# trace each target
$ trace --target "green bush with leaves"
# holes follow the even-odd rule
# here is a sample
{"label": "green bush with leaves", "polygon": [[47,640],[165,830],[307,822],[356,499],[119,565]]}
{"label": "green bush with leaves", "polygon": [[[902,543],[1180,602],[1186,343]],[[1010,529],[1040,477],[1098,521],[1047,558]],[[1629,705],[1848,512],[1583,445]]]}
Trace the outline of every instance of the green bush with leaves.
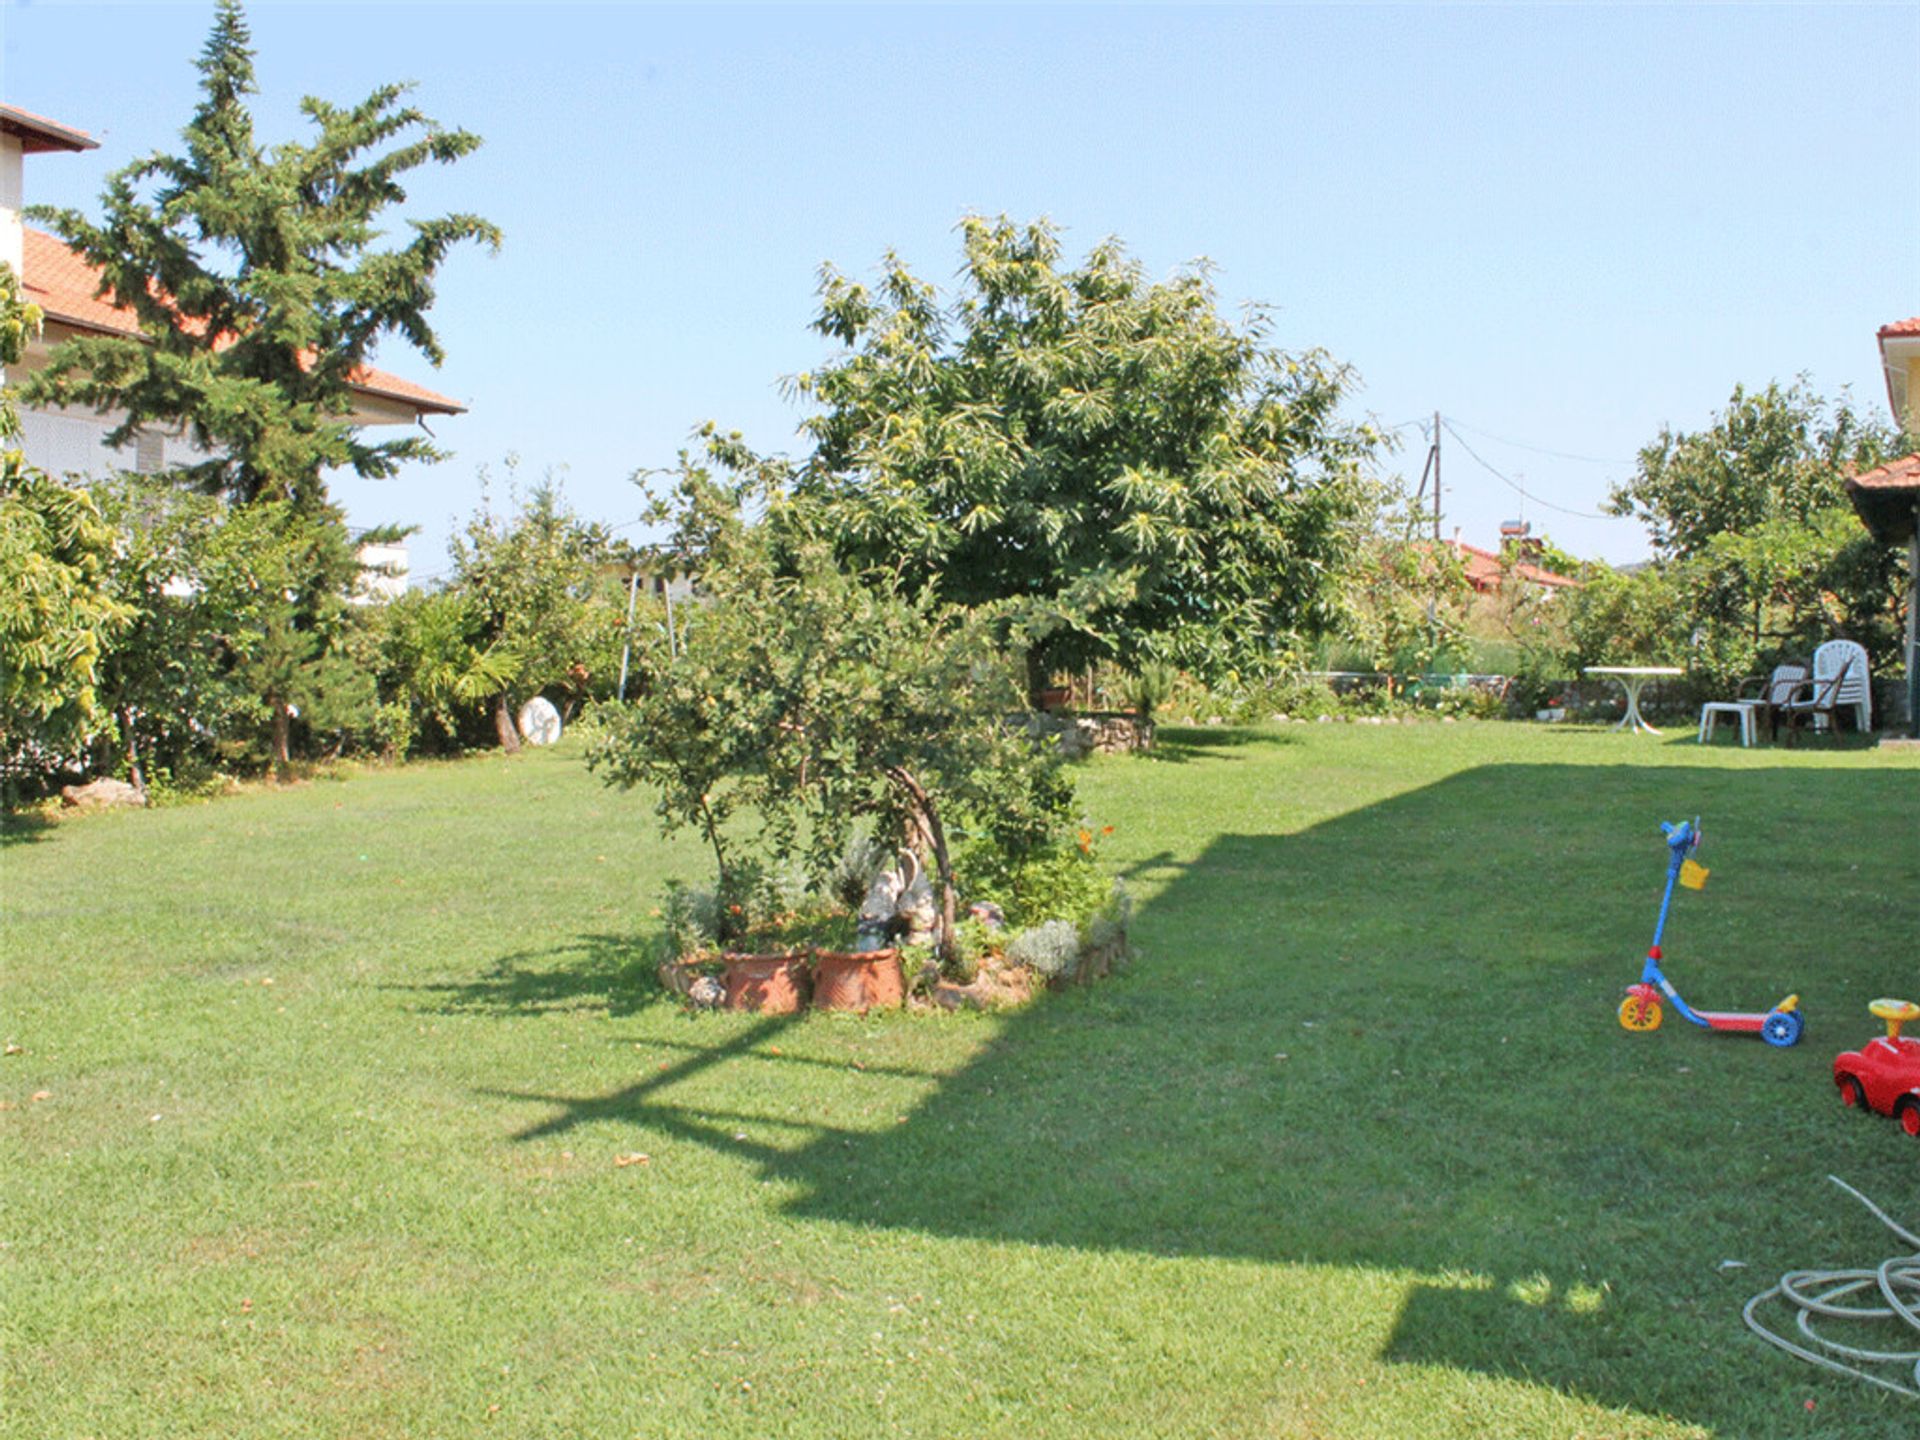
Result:
{"label": "green bush with leaves", "polygon": [[1104,659],[1131,667],[1158,658],[1204,673],[1264,667],[1291,638],[1332,624],[1360,503],[1361,474],[1381,441],[1374,429],[1342,418],[1351,373],[1321,350],[1283,351],[1272,343],[1270,317],[1257,311],[1242,325],[1223,315],[1205,265],[1157,281],[1113,239],[1097,245],[1079,265],[1064,264],[1055,227],[972,215],[962,223],[962,263],[955,292],[945,296],[889,254],[873,287],[827,270],[813,329],[844,350],[790,384],[815,410],[803,422],[813,450],[793,467],[753,455],[731,435],[719,460],[819,502],[820,533],[851,571],[885,570],[910,594],[929,589],[940,602],[996,614],[1000,637],[1025,656],[1027,684]]}
{"label": "green bush with leaves", "polygon": [[483,488],[483,504],[449,548],[453,564],[451,613],[440,622],[447,631],[439,657],[454,668],[442,673],[438,704],[487,697],[499,743],[509,753],[521,748],[514,717],[518,704],[548,688],[563,687],[568,708],[582,696],[595,668],[607,677],[625,627],[624,599],[613,571],[612,545],[606,527],[582,520],[565,502],[557,482],[548,476],[521,498],[513,486],[511,460],[508,486],[513,508],[497,512]]}
{"label": "green bush with leaves", "polygon": [[[0,390],[0,761],[9,771],[30,753],[47,759],[85,743],[110,711],[98,694],[104,655],[133,615],[113,594],[109,577],[115,536],[90,495],[27,464],[16,442],[20,427],[12,389]],[[40,323],[40,311],[24,302],[12,266],[0,262],[0,367],[18,362]]]}
{"label": "green bush with leaves", "polygon": [[1728,405],[1700,432],[1663,430],[1656,442],[1642,449],[1635,475],[1612,494],[1609,509],[1645,520],[1656,547],[1658,562],[1629,577],[1599,570],[1570,607],[1570,661],[1575,665],[1630,662],[1684,664],[1702,690],[1720,693],[1788,658],[1806,659],[1821,641],[1839,635],[1862,642],[1876,671],[1898,666],[1903,599],[1901,556],[1864,533],[1845,496],[1845,476],[1911,450],[1919,441],[1816,395],[1803,382],[1751,391],[1736,386]]}
{"label": "green bush with leaves", "polygon": [[[1056,753],[1029,743],[1007,720],[1021,704],[1020,686],[997,650],[989,616],[901,592],[885,575],[851,576],[813,536],[811,506],[774,497],[767,515],[748,524],[742,495],[724,496],[701,474],[682,481],[681,534],[702,526],[704,600],[689,616],[678,648],[653,641],[635,652],[635,702],[589,758],[613,785],[652,784],[664,822],[699,829],[713,852],[720,892],[747,903],[749,867],[799,864],[815,887],[826,885],[856,835],[875,834],[926,854],[941,902],[941,950],[950,953],[958,919],[949,825],[962,818],[1009,855],[1029,853],[1057,836],[1072,794]],[[751,839],[739,835],[735,818],[758,822]]]}
{"label": "green bush with leaves", "polygon": [[1094,858],[1092,843],[1062,842],[1022,853],[1009,853],[988,838],[964,847],[956,864],[969,900],[991,901],[1001,906],[1010,925],[1023,928],[1052,919],[1065,919],[1076,925],[1084,924],[1108,899],[1110,883]]}
{"label": "green bush with leaves", "polygon": [[1047,920],[1018,933],[1007,945],[1006,958],[1010,964],[1028,967],[1045,980],[1064,978],[1074,971],[1082,952],[1082,941],[1079,928],[1069,920]]}

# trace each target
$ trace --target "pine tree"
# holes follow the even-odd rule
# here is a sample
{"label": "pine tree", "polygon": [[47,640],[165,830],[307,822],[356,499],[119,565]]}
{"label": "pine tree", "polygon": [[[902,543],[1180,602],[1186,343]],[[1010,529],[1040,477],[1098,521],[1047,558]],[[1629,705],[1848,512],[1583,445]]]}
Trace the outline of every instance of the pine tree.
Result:
{"label": "pine tree", "polygon": [[257,140],[247,100],[257,90],[249,32],[239,0],[223,0],[199,62],[201,98],[177,155],[156,152],[111,175],[102,198],[104,217],[97,225],[73,209],[31,211],[102,271],[111,300],[134,311],[145,338],[89,337],[65,341],[25,390],[32,405],[76,404],[126,413],[107,443],[123,444],[143,427],[181,425],[209,458],[182,471],[183,479],[241,502],[281,498],[318,509],[325,501],[324,471],[344,465],[362,477],[387,478],[408,460],[439,458],[430,442],[420,435],[374,441],[361,438],[350,425],[351,380],[385,338],[396,337],[438,365],[444,356],[428,320],[438,268],[459,242],[500,243],[496,226],[467,212],[408,222],[412,239],[398,248],[377,248],[381,213],[406,201],[403,178],[422,164],[455,162],[482,143],[469,131],[444,129],[404,101],[410,86],[382,85],[360,104],[342,108],[308,96],[301,107],[318,131],[310,141],[265,147]]}
{"label": "pine tree", "polygon": [[363,439],[352,426],[353,380],[384,339],[396,338],[438,365],[444,356],[428,318],[439,268],[453,247],[468,240],[498,248],[498,228],[468,212],[406,222],[412,238],[396,248],[381,248],[381,217],[408,199],[402,180],[424,163],[454,163],[482,143],[470,131],[445,129],[404,101],[410,86],[387,84],[350,108],[307,97],[301,107],[318,132],[308,141],[265,146],[257,138],[247,99],[257,91],[250,36],[239,0],[222,0],[198,65],[201,95],[178,155],[156,152],[109,176],[98,225],[73,209],[32,210],[104,274],[103,294],[135,313],[143,337],[83,337],[61,343],[23,391],[28,402],[124,412],[106,442],[118,447],[145,427],[181,427],[207,458],[177,470],[179,479],[232,502],[254,531],[266,567],[284,571],[286,602],[252,631],[252,646],[229,645],[228,663],[267,709],[273,760],[284,768],[297,697],[343,693],[334,647],[346,591],[357,571],[339,510],[327,500],[325,473],[342,466],[365,478],[389,478],[406,461],[442,458],[425,436]]}

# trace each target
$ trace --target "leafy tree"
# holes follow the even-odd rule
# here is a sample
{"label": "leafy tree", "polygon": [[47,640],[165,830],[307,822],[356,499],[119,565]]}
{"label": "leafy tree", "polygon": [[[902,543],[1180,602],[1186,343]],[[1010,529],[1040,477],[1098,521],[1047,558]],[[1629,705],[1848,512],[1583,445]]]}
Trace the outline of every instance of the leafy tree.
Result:
{"label": "leafy tree", "polygon": [[408,87],[389,84],[344,109],[309,96],[301,107],[318,132],[310,142],[261,146],[246,100],[256,89],[248,31],[238,0],[223,0],[199,63],[201,97],[177,155],[155,152],[110,176],[98,225],[72,209],[32,211],[103,272],[112,301],[134,310],[144,339],[94,335],[63,342],[26,387],[31,404],[83,406],[126,413],[107,440],[119,445],[146,426],[181,425],[209,457],[183,472],[200,487],[245,502],[265,498],[320,505],[326,469],[344,465],[364,477],[390,477],[404,461],[437,457],[422,436],[366,441],[350,427],[351,381],[384,339],[398,338],[438,365],[443,353],[427,318],[439,267],[453,246],[471,239],[498,246],[497,228],[471,213],[408,221],[412,239],[398,249],[377,248],[384,211],[405,201],[404,177],[424,163],[453,163],[481,143],[471,132],[443,129],[403,100]]}
{"label": "leafy tree", "polygon": [[1576,658],[1590,664],[1606,650],[1604,628],[1610,622],[1637,636],[1641,658],[1683,661],[1708,685],[1723,690],[1785,658],[1803,658],[1821,641],[1839,632],[1864,643],[1877,667],[1897,658],[1902,596],[1898,554],[1863,534],[1845,497],[1844,477],[1911,448],[1915,440],[1814,395],[1803,381],[1750,393],[1737,386],[1726,410],[1706,430],[1678,435],[1667,429],[1641,453],[1636,476],[1612,493],[1610,509],[1645,520],[1663,562],[1629,579],[1603,580],[1574,607]]}
{"label": "leafy tree", "polygon": [[1820,510],[1845,506],[1844,476],[1881,463],[1912,445],[1891,428],[1855,414],[1846,400],[1833,404],[1812,393],[1803,379],[1784,389],[1774,382],[1758,393],[1736,386],[1728,405],[1704,431],[1677,433],[1664,425],[1657,440],[1640,451],[1635,477],[1613,489],[1605,506],[1610,513],[1642,519],[1658,552],[1684,559],[1703,551],[1717,535],[1746,531],[1767,521],[1808,522]]}
{"label": "leafy tree", "polygon": [[1008,730],[1005,715],[1018,704],[1020,684],[997,656],[989,611],[940,606],[928,591],[909,597],[884,575],[853,576],[837,566],[827,545],[792,540],[818,527],[817,517],[794,515],[791,501],[757,524],[728,523],[712,489],[690,486],[689,522],[709,534],[700,605],[677,655],[657,642],[640,653],[636,701],[592,759],[612,784],[653,784],[667,825],[698,827],[714,852],[722,898],[741,904],[753,863],[742,855],[735,818],[757,816],[764,850],[777,865],[800,860],[816,880],[823,878],[859,825],[877,819],[882,831],[930,856],[942,899],[941,946],[950,952],[955,930],[954,845],[959,832],[982,835],[1004,854],[1033,850],[1057,833],[1071,796],[1056,754]]}
{"label": "leafy tree", "polygon": [[409,708],[411,734],[419,731],[421,721],[429,722],[448,740],[458,737],[463,714],[493,699],[512,682],[512,668],[504,654],[483,640],[484,620],[472,595],[465,590],[449,588],[431,592],[409,591],[380,611],[382,689]]}
{"label": "leafy tree", "polygon": [[[113,599],[107,578],[114,536],[90,495],[27,464],[16,442],[20,427],[11,387],[0,389],[0,751],[12,756],[28,745],[55,754],[84,741],[103,717],[97,691],[102,659],[112,639],[131,616]],[[0,366],[18,363],[41,318],[37,308],[23,303],[12,267],[0,262]]]}
{"label": "leafy tree", "polygon": [[1687,661],[1690,630],[1677,574],[1667,566],[1651,565],[1630,574],[1604,566],[1590,567],[1584,586],[1564,598],[1572,674],[1578,675],[1584,666],[1622,664],[1679,665]]}
{"label": "leafy tree", "polygon": [[[1239,328],[1222,318],[1205,268],[1154,283],[1116,241],[1099,244],[1079,267],[1063,267],[1054,228],[973,217],[963,224],[964,262],[957,293],[944,298],[890,254],[875,290],[827,270],[814,329],[847,350],[792,385],[820,408],[804,423],[814,448],[792,477],[799,492],[821,503],[817,519],[851,571],[887,571],[909,595],[929,585],[940,600],[972,608],[997,603],[1004,630],[1028,648],[1030,676],[1104,657],[1131,668],[1157,657],[1206,673],[1264,664],[1283,637],[1329,625],[1338,606],[1337,577],[1353,545],[1354,481],[1378,437],[1337,418],[1351,376],[1321,352],[1288,353],[1272,347],[1263,313]],[[762,465],[729,438],[722,465]]]}
{"label": "leafy tree", "polygon": [[1366,492],[1371,514],[1358,554],[1342,593],[1343,615],[1341,629],[1343,641],[1358,651],[1366,667],[1394,674],[1421,673],[1432,669],[1443,655],[1455,650],[1464,635],[1467,613],[1473,594],[1457,552],[1418,538],[1418,516],[1404,507],[1405,496],[1389,488]]}
{"label": "leafy tree", "polygon": [[347,597],[361,567],[340,513],[329,504],[314,508],[289,500],[262,500],[250,505],[224,508],[203,534],[189,574],[177,578],[220,641],[224,670],[250,700],[233,719],[241,726],[257,725],[265,729],[271,762],[282,771],[290,764],[292,729],[297,716],[310,733],[345,732],[365,725],[375,699],[371,679],[351,644],[359,620]]}
{"label": "leafy tree", "polygon": [[496,728],[502,747],[512,753],[521,747],[514,720],[514,702],[551,685],[574,684],[595,656],[607,654],[624,623],[623,602],[610,568],[611,541],[604,527],[582,521],[564,503],[557,485],[550,478],[535,486],[514,514],[497,514],[485,501],[450,547],[454,568],[453,587],[462,593],[470,626],[467,642],[475,657],[464,669],[468,689],[488,676]]}
{"label": "leafy tree", "polygon": [[367,728],[373,698],[364,610],[346,599],[361,570],[353,543],[334,507],[305,508],[283,499],[240,506],[181,488],[162,477],[122,474],[92,487],[115,537],[108,567],[110,593],[133,614],[104,659],[99,687],[131,779],[144,787],[149,762],[174,773],[224,751],[229,757],[262,748],[277,767],[289,766],[296,727],[308,737],[333,736],[335,749]]}
{"label": "leafy tree", "polygon": [[215,498],[183,490],[166,478],[124,473],[90,487],[116,537],[109,564],[113,596],[133,613],[105,656],[99,688],[103,705],[111,712],[116,739],[130,780],[144,792],[152,766],[175,774],[203,758],[210,737],[229,733],[235,720],[246,713],[252,703],[233,674],[218,615],[201,594],[196,576],[228,507]]}
{"label": "leafy tree", "polygon": [[[109,177],[99,224],[65,208],[33,211],[104,274],[104,294],[136,315],[142,337],[90,336],[62,342],[25,388],[30,402],[124,412],[108,441],[123,444],[146,426],[181,426],[207,458],[177,472],[197,488],[236,503],[235,513],[192,533],[206,545],[186,574],[127,576],[136,589],[172,582],[194,591],[191,608],[222,638],[222,672],[250,689],[277,765],[286,766],[296,709],[312,730],[351,727],[370,696],[344,641],[353,633],[344,599],[359,572],[338,511],[327,502],[324,473],[341,465],[364,477],[389,477],[407,460],[438,458],[424,437],[365,440],[352,428],[353,381],[384,339],[397,338],[438,364],[443,355],[428,318],[439,268],[453,247],[471,239],[498,246],[498,230],[470,213],[410,221],[407,244],[381,249],[381,221],[406,200],[405,177],[425,163],[453,163],[480,144],[470,132],[443,129],[404,100],[408,87],[390,84],[345,109],[311,97],[301,107],[316,129],[312,140],[265,147],[257,140],[247,98],[256,91],[249,35],[238,0],[222,0],[199,64],[201,97],[177,155],[155,152]],[[124,668],[130,707],[146,682],[163,682],[168,656],[144,640]]]}

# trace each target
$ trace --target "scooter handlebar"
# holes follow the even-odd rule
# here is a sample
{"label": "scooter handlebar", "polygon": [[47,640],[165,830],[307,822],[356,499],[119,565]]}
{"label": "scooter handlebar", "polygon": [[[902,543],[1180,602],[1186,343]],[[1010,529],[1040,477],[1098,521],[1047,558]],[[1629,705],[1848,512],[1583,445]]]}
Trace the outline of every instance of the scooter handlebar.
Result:
{"label": "scooter handlebar", "polygon": [[1661,822],[1661,828],[1670,848],[1678,854],[1685,854],[1697,847],[1701,839],[1701,826],[1698,817],[1694,821]]}

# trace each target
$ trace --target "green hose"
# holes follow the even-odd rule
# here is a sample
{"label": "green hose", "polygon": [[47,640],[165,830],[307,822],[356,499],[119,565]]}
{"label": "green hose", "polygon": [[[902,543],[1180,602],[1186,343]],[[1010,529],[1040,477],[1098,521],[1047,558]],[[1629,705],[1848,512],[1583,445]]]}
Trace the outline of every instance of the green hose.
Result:
{"label": "green hose", "polygon": [[[1865,1195],[1831,1174],[1828,1179],[1854,1197],[1915,1252],[1890,1258],[1870,1269],[1790,1270],[1773,1287],[1749,1300],[1743,1310],[1745,1324],[1769,1343],[1817,1366],[1864,1380],[1899,1394],[1920,1399],[1920,1349],[1880,1350],[1845,1344],[1815,1329],[1815,1318],[1840,1323],[1900,1321],[1920,1335],[1920,1237],[1895,1222]],[[1817,1349],[1807,1347],[1767,1328],[1755,1315],[1760,1306],[1777,1299],[1791,1308],[1798,1329]],[[1901,1365],[1913,1375],[1913,1385],[1891,1380],[1845,1361]],[[1876,1290],[1883,1304],[1844,1303],[1849,1297]]]}

